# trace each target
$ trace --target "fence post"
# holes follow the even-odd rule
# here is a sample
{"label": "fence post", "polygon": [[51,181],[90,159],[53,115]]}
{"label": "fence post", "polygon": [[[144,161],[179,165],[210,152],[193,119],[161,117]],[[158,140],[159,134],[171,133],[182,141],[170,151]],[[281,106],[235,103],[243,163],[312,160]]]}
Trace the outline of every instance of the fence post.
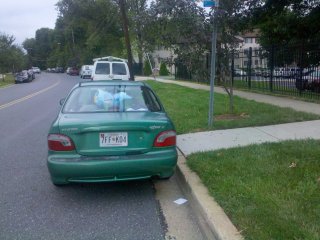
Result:
{"label": "fence post", "polygon": [[252,66],[252,47],[249,48],[248,61],[247,71],[248,77],[248,86],[250,90],[251,88],[251,74],[252,70],[251,72]]}
{"label": "fence post", "polygon": [[271,46],[270,61],[270,92],[274,91],[273,90],[273,80],[274,64],[274,45]]}
{"label": "fence post", "polygon": [[177,63],[174,64],[175,72],[174,70],[175,74],[174,73],[175,76],[175,80],[177,80]]}
{"label": "fence post", "polygon": [[231,58],[232,58],[231,63],[231,82],[233,87],[234,79],[234,61],[235,55],[234,51],[236,50],[232,49]]}
{"label": "fence post", "polygon": [[302,50],[303,46],[302,44],[302,46],[298,48],[298,54],[299,58],[298,62],[299,66],[298,79],[298,81],[296,78],[296,87],[300,87],[298,88],[300,97],[304,88],[303,78],[304,62],[304,51]]}

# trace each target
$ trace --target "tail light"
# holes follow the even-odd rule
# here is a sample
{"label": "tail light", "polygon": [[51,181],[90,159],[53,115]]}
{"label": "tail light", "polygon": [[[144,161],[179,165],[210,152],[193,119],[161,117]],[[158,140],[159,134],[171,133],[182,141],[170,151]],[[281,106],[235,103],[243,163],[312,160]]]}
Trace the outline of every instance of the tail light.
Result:
{"label": "tail light", "polygon": [[169,130],[171,131],[166,131],[159,133],[154,142],[154,147],[162,147],[175,146],[176,144],[176,132],[173,130]]}
{"label": "tail light", "polygon": [[56,151],[72,151],[76,148],[75,147],[71,139],[67,136],[59,134],[49,134],[48,137],[48,146],[49,150]]}

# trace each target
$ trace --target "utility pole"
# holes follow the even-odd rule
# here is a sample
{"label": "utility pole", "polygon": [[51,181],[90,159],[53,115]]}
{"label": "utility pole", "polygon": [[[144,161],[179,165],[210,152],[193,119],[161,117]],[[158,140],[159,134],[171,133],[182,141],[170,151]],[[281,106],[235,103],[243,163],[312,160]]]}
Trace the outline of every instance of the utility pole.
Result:
{"label": "utility pole", "polygon": [[214,107],[214,82],[216,74],[216,49],[217,31],[217,25],[216,18],[214,15],[214,21],[213,25],[214,27],[212,35],[212,43],[211,62],[211,70],[210,89],[210,93],[209,112],[209,118],[208,123],[209,127],[212,127],[213,123]]}
{"label": "utility pole", "polygon": [[215,8],[215,10],[213,18],[213,27],[212,38],[211,63],[211,69],[210,90],[209,111],[208,122],[208,126],[212,128],[213,123],[214,107],[214,82],[216,74],[216,52],[217,32],[217,20],[216,16],[217,12],[217,8],[219,7],[219,0],[205,0],[204,3],[204,7],[208,7]]}
{"label": "utility pole", "polygon": [[130,75],[130,80],[133,81],[134,81],[133,67],[133,60],[131,48],[131,44],[129,35],[128,24],[128,20],[126,6],[126,1],[124,0],[119,0],[119,4],[122,17],[123,27],[125,39],[126,46],[127,50],[128,60],[128,64]]}

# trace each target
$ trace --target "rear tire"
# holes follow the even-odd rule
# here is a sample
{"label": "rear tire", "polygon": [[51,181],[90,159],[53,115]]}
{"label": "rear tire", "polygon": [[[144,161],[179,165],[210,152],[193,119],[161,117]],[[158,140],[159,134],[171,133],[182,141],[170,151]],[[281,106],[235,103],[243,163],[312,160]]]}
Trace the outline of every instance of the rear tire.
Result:
{"label": "rear tire", "polygon": [[53,185],[57,187],[62,187],[67,185],[69,183],[67,182],[52,182]]}
{"label": "rear tire", "polygon": [[163,180],[165,181],[168,180],[173,176],[168,176],[170,177],[161,177],[158,179]]}

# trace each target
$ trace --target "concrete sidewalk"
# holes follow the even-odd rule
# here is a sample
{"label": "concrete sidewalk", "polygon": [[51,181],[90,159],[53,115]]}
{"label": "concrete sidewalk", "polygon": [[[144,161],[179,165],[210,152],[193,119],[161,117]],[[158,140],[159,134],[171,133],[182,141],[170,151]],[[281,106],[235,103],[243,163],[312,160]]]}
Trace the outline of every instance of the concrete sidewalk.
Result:
{"label": "concrete sidewalk", "polygon": [[277,142],[287,140],[305,139],[309,138],[316,139],[320,139],[320,120],[313,121],[301,122],[258,127],[250,127],[234,129],[210,131],[179,135],[177,138],[177,145],[181,152],[186,156],[196,152],[215,150],[223,148],[227,148],[250,145],[251,144],[258,144],[266,142]]}
{"label": "concrete sidewalk", "polygon": [[[301,111],[320,115],[320,104],[308,102],[301,101],[288,98],[261,94],[249,92],[234,90],[234,95],[243,98],[250,100],[254,100],[254,101],[266,103],[274,105],[281,107],[288,107],[293,109],[297,111]],[[206,85],[189,82],[180,81],[172,80],[167,80],[159,78],[156,78],[156,81],[167,83],[174,84],[187,87],[196,89],[200,89],[210,91],[210,86]],[[221,87],[215,87],[215,92],[219,93],[226,94],[225,90]],[[136,79],[140,81],[153,79],[150,77],[136,77]]]}
{"label": "concrete sidewalk", "polygon": [[[209,194],[207,189],[202,183],[198,176],[188,168],[185,157],[193,153],[248,145],[253,144],[259,144],[267,142],[277,142],[287,140],[308,139],[306,138],[316,139],[320,139],[320,119],[315,121],[299,122],[275,125],[256,127],[250,127],[234,129],[210,131],[179,135],[177,138],[177,146],[181,153],[178,161],[177,174],[184,188],[190,197],[195,209],[200,213],[202,217],[207,223],[216,239],[223,240],[238,240],[243,238],[222,209]],[[282,97],[271,96],[241,91],[234,90],[234,95],[247,99],[270,104],[282,107],[288,107],[297,111],[301,111],[320,115],[320,104],[305,102]],[[165,83],[175,84],[196,89],[210,90],[209,86],[194,83],[160,79],[157,78],[157,81]],[[226,94],[225,90],[220,87],[215,87],[215,92]],[[136,80],[146,80],[151,78],[139,77]]]}

